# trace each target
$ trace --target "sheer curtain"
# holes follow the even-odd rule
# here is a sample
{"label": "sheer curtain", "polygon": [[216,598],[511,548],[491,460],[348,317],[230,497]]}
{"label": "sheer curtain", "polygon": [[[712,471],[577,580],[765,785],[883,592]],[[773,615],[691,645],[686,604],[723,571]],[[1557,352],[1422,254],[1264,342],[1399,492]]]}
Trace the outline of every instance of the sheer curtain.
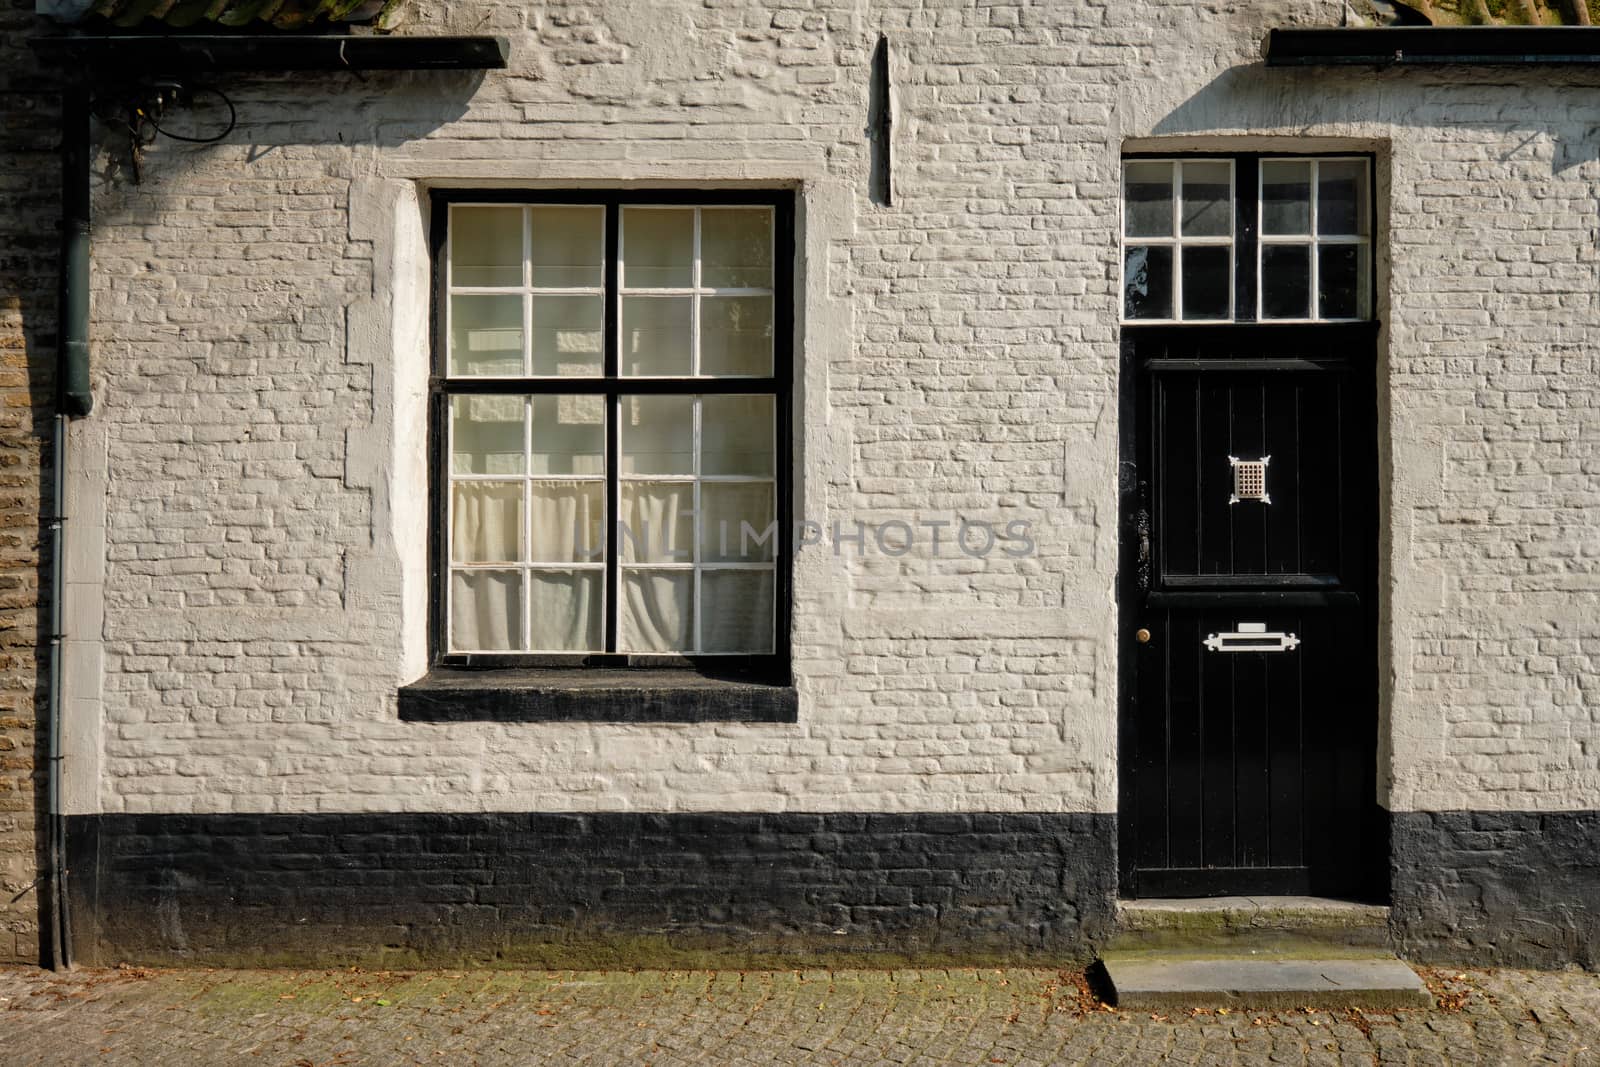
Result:
{"label": "sheer curtain", "polygon": [[[456,562],[483,564],[522,562],[522,498],[525,486],[531,493],[528,561],[538,566],[528,572],[525,589],[520,570],[479,568],[457,572],[452,587],[453,646],[459,650],[593,650],[598,647],[601,583],[599,570],[572,570],[561,564],[599,562],[603,544],[601,535],[602,487],[598,482],[535,481],[528,483],[466,482],[455,484],[452,531]],[[523,597],[530,598],[531,633],[526,644],[523,638]]]}
{"label": "sheer curtain", "polygon": [[641,570],[627,565],[634,563],[689,563],[693,558],[693,484],[678,482],[628,482],[623,485],[622,506],[623,619],[620,629],[624,652],[679,652],[693,649],[693,572],[689,570]]}

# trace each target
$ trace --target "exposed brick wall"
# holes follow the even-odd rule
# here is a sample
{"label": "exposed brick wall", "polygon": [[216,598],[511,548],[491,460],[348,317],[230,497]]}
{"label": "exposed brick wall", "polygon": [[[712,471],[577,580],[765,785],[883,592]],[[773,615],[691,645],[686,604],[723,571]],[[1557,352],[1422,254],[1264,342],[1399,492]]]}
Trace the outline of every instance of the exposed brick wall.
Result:
{"label": "exposed brick wall", "polygon": [[0,962],[36,962],[40,959],[39,904],[43,887],[24,893],[41,867],[35,813],[42,806],[44,733],[34,725],[42,715],[47,653],[36,644],[46,628],[41,517],[51,502],[48,455],[53,399],[58,182],[56,102],[24,42],[37,27],[32,0],[5,0],[0,5],[0,265]]}

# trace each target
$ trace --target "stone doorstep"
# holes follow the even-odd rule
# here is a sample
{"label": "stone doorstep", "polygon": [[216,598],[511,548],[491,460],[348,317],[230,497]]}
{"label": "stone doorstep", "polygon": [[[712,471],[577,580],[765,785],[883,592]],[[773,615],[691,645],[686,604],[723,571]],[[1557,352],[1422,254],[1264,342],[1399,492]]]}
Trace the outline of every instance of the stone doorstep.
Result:
{"label": "stone doorstep", "polygon": [[1157,1011],[1201,1007],[1223,1007],[1247,1009],[1337,1008],[1356,1007],[1382,1009],[1431,1007],[1434,1001],[1419,976],[1395,957],[1326,959],[1213,957],[1178,957],[1162,959],[1145,955],[1125,956],[1109,953],[1101,960],[1110,983],[1113,1003],[1121,1009]]}
{"label": "stone doorstep", "polygon": [[1202,954],[1291,956],[1305,958],[1389,956],[1388,906],[1306,896],[1231,897],[1124,900],[1117,905],[1117,933],[1107,950],[1123,954],[1138,953],[1198,952]]}

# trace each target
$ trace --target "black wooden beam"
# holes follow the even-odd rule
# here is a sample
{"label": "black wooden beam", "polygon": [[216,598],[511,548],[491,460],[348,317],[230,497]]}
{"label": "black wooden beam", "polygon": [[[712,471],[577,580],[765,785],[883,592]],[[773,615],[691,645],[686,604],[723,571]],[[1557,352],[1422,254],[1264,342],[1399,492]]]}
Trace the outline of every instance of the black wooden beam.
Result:
{"label": "black wooden beam", "polygon": [[435,70],[477,70],[506,68],[509,56],[509,40],[502,36],[440,36],[292,35],[241,34],[237,35],[71,35],[35,37],[28,43],[43,60],[92,73],[167,75],[204,72]]}
{"label": "black wooden beam", "polygon": [[1478,27],[1296,28],[1269,29],[1261,49],[1266,66],[1429,66],[1450,64],[1511,66],[1600,64],[1600,26],[1568,27]]}

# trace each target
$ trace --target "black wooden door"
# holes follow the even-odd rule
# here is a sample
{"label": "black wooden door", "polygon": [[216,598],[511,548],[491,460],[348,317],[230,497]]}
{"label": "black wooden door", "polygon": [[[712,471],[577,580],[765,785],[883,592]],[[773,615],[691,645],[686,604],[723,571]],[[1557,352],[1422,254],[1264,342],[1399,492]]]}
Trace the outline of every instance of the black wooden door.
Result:
{"label": "black wooden door", "polygon": [[1381,893],[1382,856],[1375,800],[1376,694],[1373,585],[1375,481],[1373,327],[1365,326],[1130,328],[1124,334],[1124,460],[1122,484],[1122,870],[1124,895],[1142,897],[1305,893],[1366,896]]}

